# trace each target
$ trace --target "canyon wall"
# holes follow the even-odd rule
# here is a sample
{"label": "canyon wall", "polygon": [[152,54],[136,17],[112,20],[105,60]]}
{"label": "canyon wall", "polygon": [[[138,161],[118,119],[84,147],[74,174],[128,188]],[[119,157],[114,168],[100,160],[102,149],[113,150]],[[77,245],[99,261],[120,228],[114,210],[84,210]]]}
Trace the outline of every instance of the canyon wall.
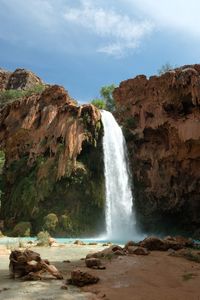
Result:
{"label": "canyon wall", "polygon": [[143,75],[122,82],[119,87],[114,92],[114,96],[116,103],[116,117],[123,128],[127,143],[134,185],[135,203],[134,203],[138,218],[138,223],[143,230],[147,231],[171,233],[183,232],[200,236],[200,139],[200,65],[189,65],[169,71],[159,76],[153,76],[149,78]]}
{"label": "canyon wall", "polygon": [[[28,232],[35,234],[42,229],[46,229],[52,234],[63,236],[72,236],[86,234],[90,235],[96,234],[104,222],[104,182],[102,148],[102,139],[103,131],[100,112],[92,105],[86,105],[78,106],[70,97],[62,86],[47,86],[42,93],[27,96],[6,105],[0,112],[0,148],[5,155],[5,162],[2,173],[1,215],[0,219],[4,220],[4,228],[6,232],[13,234],[13,229],[17,236],[19,228],[29,227]],[[15,80],[15,87],[18,86]]]}

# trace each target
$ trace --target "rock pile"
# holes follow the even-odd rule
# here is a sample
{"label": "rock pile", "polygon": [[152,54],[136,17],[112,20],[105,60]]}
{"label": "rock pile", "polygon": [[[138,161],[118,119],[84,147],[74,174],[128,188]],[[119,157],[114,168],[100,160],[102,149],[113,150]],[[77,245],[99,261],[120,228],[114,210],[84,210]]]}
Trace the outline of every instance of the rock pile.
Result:
{"label": "rock pile", "polygon": [[41,258],[39,253],[29,250],[21,251],[17,250],[13,250],[15,251],[12,251],[9,258],[10,260],[9,269],[11,278],[15,278],[17,277],[21,278],[25,280],[41,280],[44,273],[48,273],[50,274],[57,279],[63,279],[62,275],[53,264],[52,266],[49,261]]}

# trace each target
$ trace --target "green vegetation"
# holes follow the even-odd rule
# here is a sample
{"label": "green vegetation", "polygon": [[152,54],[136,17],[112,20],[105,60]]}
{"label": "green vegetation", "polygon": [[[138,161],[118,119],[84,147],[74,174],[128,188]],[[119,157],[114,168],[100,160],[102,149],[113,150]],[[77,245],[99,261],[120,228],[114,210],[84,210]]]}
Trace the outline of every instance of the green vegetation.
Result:
{"label": "green vegetation", "polygon": [[40,246],[49,246],[49,242],[50,234],[46,231],[40,231],[37,235],[37,241],[38,241],[37,245]]}
{"label": "green vegetation", "polygon": [[31,223],[29,222],[20,222],[16,225],[15,226],[12,233],[14,235],[12,236],[26,237],[30,236],[31,232]]}
{"label": "green vegetation", "polygon": [[[4,187],[7,191],[2,194],[2,208],[1,213],[2,219],[6,220],[6,229],[5,233],[9,234],[13,228],[13,224],[26,220],[31,222],[33,235],[42,230],[47,230],[50,234],[62,237],[69,236],[92,235],[99,231],[104,223],[104,206],[105,194],[103,164],[102,147],[102,127],[98,123],[92,136],[88,130],[88,141],[84,142],[82,150],[74,165],[71,160],[66,161],[67,168],[65,176],[58,180],[57,177],[59,156],[65,149],[61,142],[59,150],[54,157],[49,157],[48,152],[44,155],[39,156],[32,165],[28,165],[28,156],[24,155],[18,160],[14,161],[7,167],[6,174],[3,175]],[[96,141],[90,142],[93,137]]]}
{"label": "green vegetation", "polygon": [[5,161],[5,155],[3,151],[1,149],[0,151],[0,176],[2,174],[3,168]]}
{"label": "green vegetation", "polygon": [[96,98],[98,99],[94,99],[91,101],[91,105],[92,104],[98,108],[101,109],[106,109],[106,105],[104,100],[102,99],[100,99]]}
{"label": "green vegetation", "polygon": [[197,274],[191,273],[185,273],[187,274],[183,274],[182,277],[184,281],[187,281],[195,277],[196,275],[197,277]]}
{"label": "green vegetation", "polygon": [[3,91],[0,91],[0,107],[2,107],[8,103],[10,103],[18,99],[24,98],[24,97],[33,95],[34,94],[40,94],[45,90],[46,86],[44,85],[37,85],[32,88],[27,90],[16,90],[12,89]]}
{"label": "green vegetation", "polygon": [[48,214],[48,215],[44,217],[44,229],[48,230],[50,232],[55,232],[56,227],[58,224],[58,218],[56,214],[52,213]]}
{"label": "green vegetation", "polygon": [[60,227],[64,230],[63,231],[67,232],[71,232],[73,229],[73,223],[70,217],[71,216],[64,214],[66,215],[62,215],[60,218],[59,223]]}
{"label": "green vegetation", "polygon": [[136,129],[138,125],[139,119],[138,117],[130,117],[126,119],[125,122],[124,127],[128,128],[129,129]]}
{"label": "green vegetation", "polygon": [[187,252],[183,254],[184,257],[189,260],[195,262],[200,263],[200,255],[191,251],[192,250],[188,250]]}
{"label": "green vegetation", "polygon": [[5,162],[5,156],[4,152],[0,150],[0,210],[1,208],[1,200],[3,192],[2,193],[3,187],[3,183],[2,176],[3,178],[2,172],[3,174],[3,169]]}
{"label": "green vegetation", "polygon": [[175,68],[171,65],[169,64],[171,63],[165,63],[165,64],[161,66],[162,67],[158,70],[158,74],[161,75],[167,72],[168,71],[172,70],[173,69]]}
{"label": "green vegetation", "polygon": [[96,107],[100,109],[104,109],[109,111],[111,112],[115,111],[115,103],[112,94],[114,90],[117,87],[113,84],[111,85],[105,86],[100,89],[100,94],[101,98],[96,98],[91,101],[92,104],[96,106]]}

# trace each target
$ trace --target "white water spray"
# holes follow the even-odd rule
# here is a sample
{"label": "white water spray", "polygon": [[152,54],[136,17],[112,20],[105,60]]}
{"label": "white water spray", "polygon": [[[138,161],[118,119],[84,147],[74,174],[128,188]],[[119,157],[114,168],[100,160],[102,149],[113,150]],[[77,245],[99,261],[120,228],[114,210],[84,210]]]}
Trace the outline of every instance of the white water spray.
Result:
{"label": "white water spray", "polygon": [[102,120],[104,128],[103,146],[104,156],[104,166],[106,190],[106,223],[107,239],[116,240],[124,240],[134,238],[136,234],[135,225],[135,218],[132,207],[133,203],[131,188],[129,180],[128,168],[126,156],[126,146],[122,131],[112,114],[107,111],[102,111]]}

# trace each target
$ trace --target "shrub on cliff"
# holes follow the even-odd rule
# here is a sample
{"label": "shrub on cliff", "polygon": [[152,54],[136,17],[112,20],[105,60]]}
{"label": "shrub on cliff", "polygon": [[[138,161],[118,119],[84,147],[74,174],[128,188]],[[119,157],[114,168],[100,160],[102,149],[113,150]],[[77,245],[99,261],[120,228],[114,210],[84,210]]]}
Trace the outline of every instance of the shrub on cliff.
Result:
{"label": "shrub on cliff", "polygon": [[91,102],[91,104],[92,104],[98,108],[99,109],[105,109],[106,107],[106,105],[103,99],[96,98],[97,99],[93,99]]}
{"label": "shrub on cliff", "polygon": [[57,214],[51,213],[49,214],[45,217],[44,218],[44,229],[45,229],[50,232],[54,232],[56,228],[56,227],[58,224],[58,217],[55,215]]}
{"label": "shrub on cliff", "polygon": [[1,149],[0,152],[0,176],[2,174],[3,168],[5,161],[5,154]]}
{"label": "shrub on cliff", "polygon": [[161,75],[173,69],[174,67],[168,63],[165,63],[165,64],[161,66],[162,67],[158,70],[158,74]]}
{"label": "shrub on cliff", "polygon": [[59,221],[60,226],[63,230],[67,232],[71,232],[73,228],[72,222],[70,217],[67,215],[62,215]]}
{"label": "shrub on cliff", "polygon": [[12,232],[13,237],[14,236],[26,237],[30,236],[31,230],[31,223],[29,222],[20,222],[16,225],[15,226]]}
{"label": "shrub on cliff", "polygon": [[8,90],[0,91],[0,107],[2,107],[8,103],[12,102],[18,99],[20,99],[24,97],[33,95],[34,94],[40,94],[45,90],[46,86],[44,85],[37,85],[32,88],[27,90],[18,90],[12,89]]}

